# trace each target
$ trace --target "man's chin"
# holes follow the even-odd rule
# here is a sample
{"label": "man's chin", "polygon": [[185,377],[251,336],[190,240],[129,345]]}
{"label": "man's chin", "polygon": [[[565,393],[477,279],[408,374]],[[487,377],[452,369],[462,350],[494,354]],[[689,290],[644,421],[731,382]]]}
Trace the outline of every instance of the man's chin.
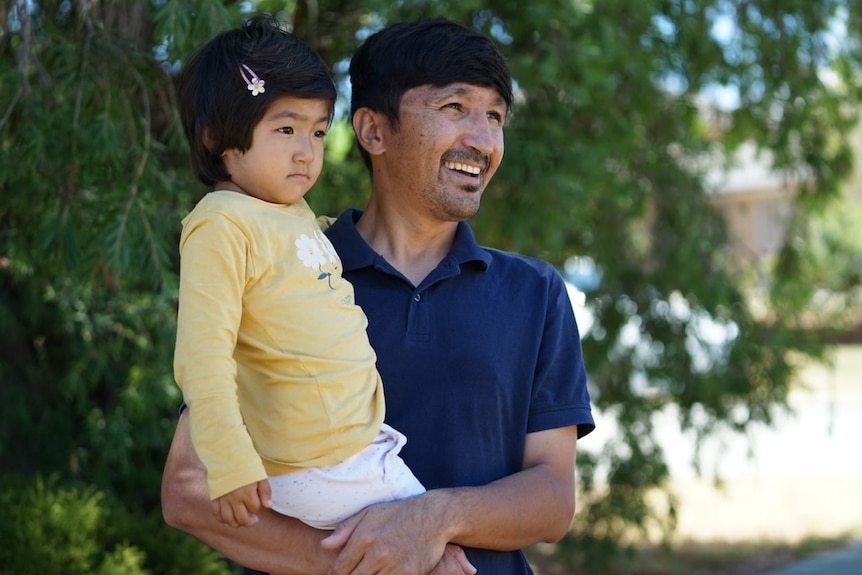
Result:
{"label": "man's chin", "polygon": [[480,204],[478,200],[474,203],[465,203],[450,207],[447,211],[449,217],[447,218],[451,221],[465,221],[470,219],[478,213],[480,208]]}

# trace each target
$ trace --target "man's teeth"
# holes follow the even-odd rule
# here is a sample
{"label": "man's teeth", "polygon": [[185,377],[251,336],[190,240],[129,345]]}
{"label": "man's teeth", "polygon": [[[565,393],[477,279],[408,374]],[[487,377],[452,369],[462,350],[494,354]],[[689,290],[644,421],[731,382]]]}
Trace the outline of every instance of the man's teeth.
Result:
{"label": "man's teeth", "polygon": [[445,166],[450,169],[461,171],[474,175],[478,175],[480,173],[481,169],[478,167],[466,164],[455,162],[445,162]]}

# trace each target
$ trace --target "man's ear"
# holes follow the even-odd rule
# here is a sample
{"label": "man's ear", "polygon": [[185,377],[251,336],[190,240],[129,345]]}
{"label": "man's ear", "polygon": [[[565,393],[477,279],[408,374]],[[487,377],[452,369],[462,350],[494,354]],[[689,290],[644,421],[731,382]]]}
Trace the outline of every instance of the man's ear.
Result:
{"label": "man's ear", "polygon": [[378,155],[384,153],[386,149],[386,140],[385,136],[389,129],[389,124],[386,118],[381,114],[366,108],[360,108],[353,114],[353,127],[358,142],[370,155]]}

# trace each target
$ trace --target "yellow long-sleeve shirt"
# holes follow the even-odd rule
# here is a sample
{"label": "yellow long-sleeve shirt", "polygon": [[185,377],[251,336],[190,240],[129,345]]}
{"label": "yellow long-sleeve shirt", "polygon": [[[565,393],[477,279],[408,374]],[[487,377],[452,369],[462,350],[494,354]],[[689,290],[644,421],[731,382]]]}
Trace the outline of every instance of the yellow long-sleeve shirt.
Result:
{"label": "yellow long-sleeve shirt", "polygon": [[190,408],[191,439],[208,472],[210,495],[214,499],[244,485],[302,468],[332,465],[358,452],[377,435],[384,417],[384,399],[381,380],[375,368],[376,357],[366,335],[367,318],[354,301],[353,287],[342,277],[341,262],[304,200],[292,205],[275,205],[238,193],[220,190],[206,195],[184,220],[180,243],[181,265],[177,337],[174,362],[175,377]]}

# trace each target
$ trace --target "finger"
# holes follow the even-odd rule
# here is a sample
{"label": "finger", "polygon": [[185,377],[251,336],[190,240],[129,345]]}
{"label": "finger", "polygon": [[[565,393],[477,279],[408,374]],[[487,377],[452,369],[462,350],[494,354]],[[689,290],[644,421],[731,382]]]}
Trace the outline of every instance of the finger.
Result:
{"label": "finger", "polygon": [[223,515],[225,518],[227,523],[232,527],[240,527],[241,524],[236,516],[235,509],[230,505],[225,505],[223,508]]}
{"label": "finger", "polygon": [[448,544],[444,557],[448,556],[452,558],[452,560],[456,562],[465,575],[474,575],[477,573],[477,569],[469,560],[463,549],[459,546]]}
{"label": "finger", "polygon": [[376,569],[361,569],[364,558],[364,551],[355,546],[351,546],[346,549],[344,549],[337,555],[330,568],[329,575],[356,575],[368,573],[377,573]]}
{"label": "finger", "polygon": [[268,509],[272,507],[272,492],[270,484],[268,480],[264,479],[258,483],[258,495],[262,506]]}
{"label": "finger", "polygon": [[222,498],[215,501],[218,505],[220,521],[232,527],[239,527],[239,524],[236,519],[231,505]]}
{"label": "finger", "polygon": [[237,504],[232,506],[233,515],[234,515],[237,526],[248,526],[255,523],[256,516],[250,514],[247,508],[244,504]]}
{"label": "finger", "polygon": [[327,549],[333,550],[342,548],[350,538],[360,521],[362,512],[342,522],[332,533],[321,541],[321,545]]}
{"label": "finger", "polygon": [[436,566],[432,570],[429,575],[472,575],[475,571],[470,572],[464,571],[461,564],[451,555],[445,553]]}
{"label": "finger", "polygon": [[394,572],[375,562],[368,556],[360,556],[357,564],[351,568],[344,570],[345,575],[404,575],[405,571],[401,565]]}
{"label": "finger", "polygon": [[249,496],[240,500],[237,504],[237,508],[240,516],[251,515],[255,514],[261,508],[261,501],[256,488],[249,494]]}
{"label": "finger", "polygon": [[222,523],[226,523],[226,522],[221,512],[221,506],[219,500],[212,500],[211,503],[212,510],[214,514],[218,521]]}

